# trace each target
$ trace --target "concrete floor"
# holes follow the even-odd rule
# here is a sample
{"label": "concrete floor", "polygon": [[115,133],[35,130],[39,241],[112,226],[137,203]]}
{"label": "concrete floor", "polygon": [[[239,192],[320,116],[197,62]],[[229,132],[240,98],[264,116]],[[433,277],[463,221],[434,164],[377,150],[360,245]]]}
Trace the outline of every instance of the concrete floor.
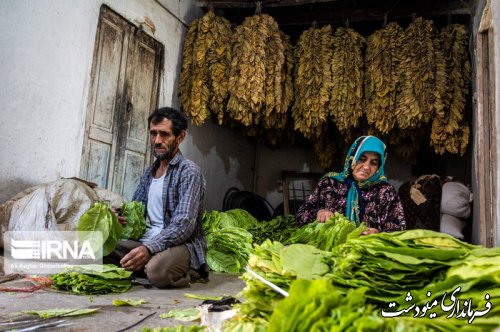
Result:
{"label": "concrete floor", "polygon": [[[57,331],[118,331],[135,323],[152,313],[156,313],[138,325],[126,331],[140,331],[145,325],[151,328],[181,325],[192,325],[197,323],[187,323],[172,319],[165,319],[159,318],[159,314],[175,309],[193,308],[201,304],[202,300],[187,298],[183,294],[188,293],[209,296],[218,296],[223,295],[236,296],[243,288],[245,284],[238,276],[211,272],[209,283],[194,283],[189,288],[179,289],[167,289],[148,288],[138,285],[133,286],[129,291],[121,294],[116,294],[85,296],[59,292],[51,289],[39,290],[31,293],[11,292],[0,292],[0,321],[5,321],[13,318],[16,313],[25,310],[37,310],[59,308],[78,308],[97,307],[101,309],[93,314],[84,316],[60,318],[73,325],[57,329]],[[117,307],[111,303],[115,299],[143,299],[148,302],[136,307],[124,306]],[[43,331],[52,331],[56,329],[51,328]],[[30,320],[38,316],[29,316]],[[0,331],[5,331],[1,327]]]}

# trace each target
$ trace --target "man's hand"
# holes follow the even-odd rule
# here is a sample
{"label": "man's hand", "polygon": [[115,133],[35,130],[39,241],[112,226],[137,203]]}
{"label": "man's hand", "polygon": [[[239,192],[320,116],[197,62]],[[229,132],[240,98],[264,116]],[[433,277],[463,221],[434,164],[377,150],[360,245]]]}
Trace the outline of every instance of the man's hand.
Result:
{"label": "man's hand", "polygon": [[378,229],[374,228],[368,228],[365,230],[360,234],[361,236],[366,235],[374,234],[379,233]]}
{"label": "man's hand", "polygon": [[319,223],[323,223],[327,221],[333,214],[334,213],[330,211],[325,209],[322,209],[318,211],[317,216],[317,220]]}
{"label": "man's hand", "polygon": [[117,217],[118,222],[123,225],[126,225],[127,223],[126,219],[125,217],[121,215],[121,207],[112,207],[111,210]]}
{"label": "man's hand", "polygon": [[137,271],[142,269],[146,264],[149,260],[150,256],[149,250],[144,246],[142,245],[133,249],[126,255],[121,259],[120,263],[123,268],[130,271]]}

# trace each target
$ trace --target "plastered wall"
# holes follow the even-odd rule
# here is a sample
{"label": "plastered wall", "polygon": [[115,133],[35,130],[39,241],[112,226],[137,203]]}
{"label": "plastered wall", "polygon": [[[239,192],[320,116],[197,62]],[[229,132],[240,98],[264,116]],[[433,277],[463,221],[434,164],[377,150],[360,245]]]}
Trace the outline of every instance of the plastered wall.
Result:
{"label": "plastered wall", "polygon": [[[90,0],[4,0],[0,6],[0,23],[3,28],[0,37],[0,123],[0,203],[8,199],[18,192],[31,186],[55,180],[60,177],[71,177],[79,175],[93,51],[100,6],[105,4],[134,24],[139,25],[148,17],[155,26],[154,38],[165,46],[165,58],[159,97],[160,106],[179,106],[177,87],[182,45],[187,26],[193,19],[202,15],[194,0],[153,0],[133,1],[111,0],[106,1]],[[223,197],[230,187],[253,191],[266,198],[274,208],[283,200],[279,183],[281,170],[321,172],[310,149],[290,148],[275,150],[251,142],[240,134],[207,122],[202,127],[190,126],[187,138],[181,146],[182,152],[201,166],[207,181],[207,193],[204,204],[208,210],[221,209]],[[386,168],[389,180],[397,187],[410,178],[410,166],[390,156]]]}
{"label": "plastered wall", "polygon": [[[75,177],[79,175],[94,43],[100,7],[104,3],[135,25],[139,25],[148,17],[155,26],[154,38],[165,46],[164,72],[162,73],[159,105],[179,107],[177,86],[182,44],[187,24],[203,13],[195,5],[195,1],[150,0],[136,1],[109,0],[104,2],[95,0],[4,0],[0,6],[0,23],[3,27],[0,36],[0,116],[0,204],[20,191],[38,184],[53,181],[61,177]],[[235,186],[244,189],[252,183],[253,147],[239,135],[223,130],[215,130],[211,124],[200,127],[190,126],[187,139],[181,146],[182,153],[201,165],[209,186],[205,202],[207,209],[220,209],[223,196],[228,188]]]}

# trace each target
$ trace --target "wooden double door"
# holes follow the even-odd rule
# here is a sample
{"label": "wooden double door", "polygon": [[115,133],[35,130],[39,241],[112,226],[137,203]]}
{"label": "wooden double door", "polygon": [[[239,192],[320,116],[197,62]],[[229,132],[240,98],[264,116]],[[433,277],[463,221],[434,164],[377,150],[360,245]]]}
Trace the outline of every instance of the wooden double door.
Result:
{"label": "wooden double door", "polygon": [[101,187],[122,195],[130,200],[145,168],[151,159],[151,153],[148,141],[148,128],[147,117],[158,105],[159,79],[163,64],[163,46],[139,28],[130,23],[106,6],[101,8],[95,43],[89,96],[85,128],[85,135],[80,175],[83,179],[96,183]]}

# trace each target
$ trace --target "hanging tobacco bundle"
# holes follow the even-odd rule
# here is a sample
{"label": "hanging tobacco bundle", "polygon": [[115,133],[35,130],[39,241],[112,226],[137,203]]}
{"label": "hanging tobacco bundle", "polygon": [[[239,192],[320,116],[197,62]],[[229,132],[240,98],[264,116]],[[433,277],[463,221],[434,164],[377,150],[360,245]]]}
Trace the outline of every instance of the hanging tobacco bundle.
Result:
{"label": "hanging tobacco bundle", "polygon": [[223,122],[225,105],[228,91],[228,79],[231,54],[230,42],[232,33],[229,21],[214,14],[212,10],[201,18],[194,20],[190,25],[183,46],[179,91],[181,104],[184,111],[192,120],[195,125],[201,125],[213,113],[217,115],[219,124]]}
{"label": "hanging tobacco bundle", "polygon": [[[283,46],[283,54],[278,54],[275,56],[281,59],[282,55],[284,61],[281,65],[281,61],[268,61],[266,64],[266,102],[265,115],[261,120],[263,127],[267,129],[282,129],[287,125],[288,114],[287,112],[293,99],[293,48],[290,42],[290,37],[280,31],[280,35]],[[269,59],[271,59],[276,55],[272,54],[279,48],[270,43],[266,51],[269,53],[265,56]],[[272,41],[276,42],[275,37]]]}
{"label": "hanging tobacco bundle", "polygon": [[363,114],[363,69],[364,63],[362,53],[362,49],[365,43],[365,38],[352,29],[340,27],[336,29],[333,39],[332,76],[332,87],[329,108],[332,119],[341,133],[351,128],[357,127]]}
{"label": "hanging tobacco bundle", "polygon": [[445,56],[446,70],[448,80],[443,98],[444,107],[442,112],[438,113],[434,119],[432,124],[431,139],[431,144],[434,148],[436,153],[441,154],[448,152],[454,154],[464,154],[468,145],[470,132],[469,126],[467,122],[464,118],[464,112],[471,71],[467,48],[468,46],[468,37],[465,26],[457,24],[453,24],[445,27],[441,30],[440,35],[443,52]]}
{"label": "hanging tobacco bundle", "polygon": [[428,128],[410,128],[406,130],[401,130],[393,131],[389,133],[388,138],[386,142],[393,147],[392,149],[396,155],[397,155],[403,160],[412,165],[416,164],[417,160],[417,155],[420,149],[421,144],[428,136]]}
{"label": "hanging tobacco bundle", "polygon": [[330,121],[321,136],[313,140],[313,147],[316,161],[321,168],[328,171],[342,169],[344,165],[344,160],[350,146],[357,137],[367,134],[367,130],[366,121],[361,121],[359,126],[356,128],[350,128],[341,134],[334,123]]}
{"label": "hanging tobacco bundle", "polygon": [[388,153],[392,156],[395,155],[409,164],[414,165],[417,161],[417,155],[420,149],[421,144],[428,136],[428,130],[426,125],[424,128],[410,128],[406,130],[402,130],[395,128],[388,133],[384,134],[373,126],[367,126],[364,134],[378,137],[385,143],[388,149]]}
{"label": "hanging tobacco bundle", "polygon": [[399,60],[399,53],[401,49],[401,37],[404,31],[396,22],[392,22],[381,29],[376,31],[368,37],[365,59],[365,110],[368,123],[373,126],[383,134],[386,134],[393,129],[396,123],[396,100],[400,83]]}
{"label": "hanging tobacco bundle", "polygon": [[[251,17],[247,17],[243,23],[237,27],[233,36],[233,53],[229,81],[229,99],[227,107],[230,117],[246,126],[263,122],[269,125],[273,120],[273,114],[281,113],[289,107],[283,103],[284,88],[286,79],[283,75],[283,68],[285,64],[285,39],[279,29],[277,24],[272,17],[266,14],[258,14]],[[284,126],[282,119],[278,124]]]}
{"label": "hanging tobacco bundle", "polygon": [[[188,116],[192,119],[197,118],[200,112],[192,107],[191,91],[193,82],[193,72],[195,67],[194,50],[194,46],[198,32],[198,24],[201,19],[194,19],[189,26],[184,41],[182,56],[182,63],[179,80],[179,96],[182,107],[187,116]],[[207,115],[205,114],[198,118],[204,119]]]}
{"label": "hanging tobacco bundle", "polygon": [[313,145],[315,157],[318,164],[321,168],[325,170],[329,170],[333,169],[335,153],[337,150],[336,145],[334,141],[330,135],[322,135],[322,136],[314,140],[314,145]]}
{"label": "hanging tobacco bundle", "polygon": [[420,17],[415,19],[406,29],[404,32],[402,43],[400,68],[401,74],[401,91],[398,96],[396,114],[398,124],[401,129],[420,127],[421,125],[429,122],[435,115],[441,113],[443,108],[442,95],[446,87],[446,76],[444,58],[439,44],[439,40],[432,20],[424,20]]}
{"label": "hanging tobacco bundle", "polygon": [[273,34],[270,37],[266,49],[266,59],[265,94],[265,115],[263,118],[269,121],[271,114],[281,111],[282,93],[282,83],[284,80],[282,75],[285,62],[285,52],[284,39],[282,39],[282,35],[278,28],[276,23],[274,23],[276,27]]}
{"label": "hanging tobacco bundle", "polygon": [[333,39],[331,27],[332,26],[328,25],[321,28],[312,27],[302,33],[295,49],[295,79],[294,83],[295,99],[292,109],[292,116],[294,120],[294,128],[300,132],[307,138],[316,138],[321,136],[325,129],[328,118],[328,104],[330,97],[332,85],[332,77],[331,68],[333,48]]}

